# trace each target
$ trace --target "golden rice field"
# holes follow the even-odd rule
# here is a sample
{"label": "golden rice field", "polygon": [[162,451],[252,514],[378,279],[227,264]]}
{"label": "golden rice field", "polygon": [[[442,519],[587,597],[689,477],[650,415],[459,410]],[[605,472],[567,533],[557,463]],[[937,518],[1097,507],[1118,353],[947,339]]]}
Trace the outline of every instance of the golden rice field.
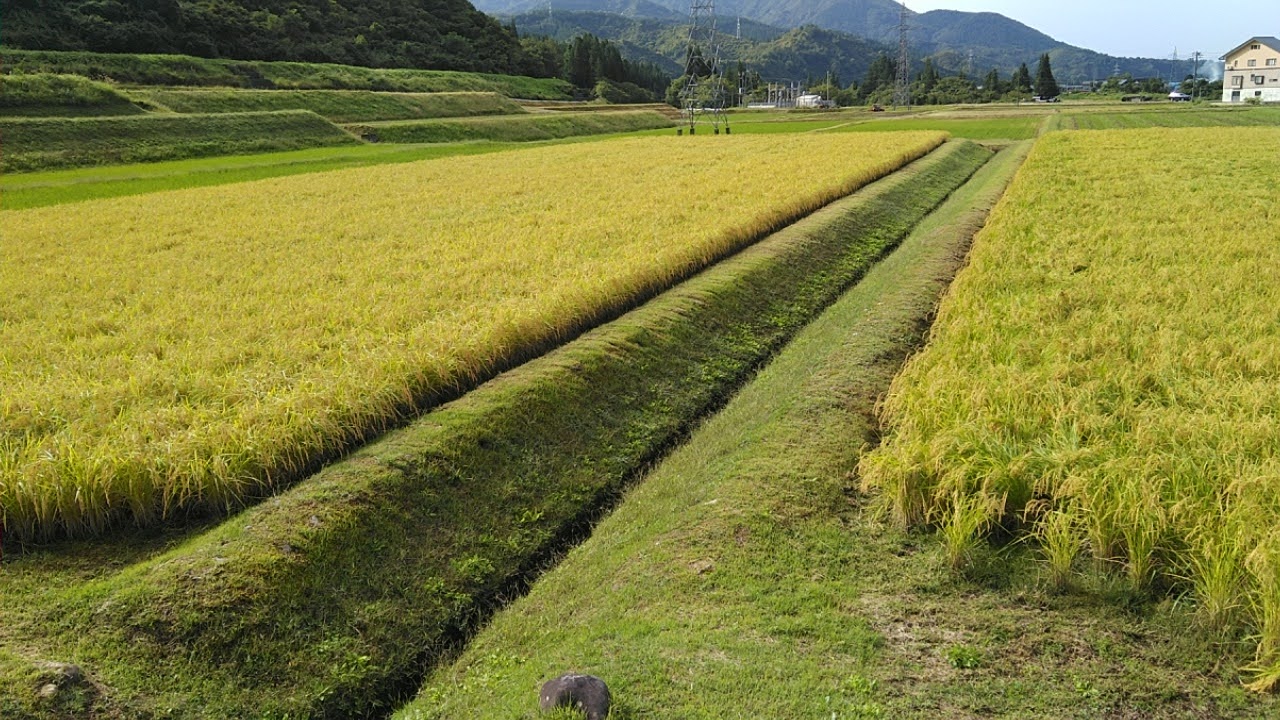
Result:
{"label": "golden rice field", "polygon": [[941,308],[928,348],[910,361],[885,402],[886,443],[861,464],[865,485],[880,490],[899,523],[936,525],[957,550],[992,523],[1029,527],[1037,536],[1055,584],[1071,585],[1081,555],[1091,554],[1104,567],[1122,568],[1139,591],[1188,593],[1206,629],[1256,641],[1253,688],[1268,689],[1280,681],[1280,214],[1275,207],[1280,191],[1280,128],[1164,129],[1049,134],[1041,140],[974,246],[970,265],[959,277]]}
{"label": "golden rice field", "polygon": [[811,210],[931,151],[946,139],[940,132],[861,136],[740,136],[711,139],[641,138],[365,168],[45,208],[0,212],[0,388],[0,509],[5,530],[20,537],[91,533],[124,519],[145,523],[194,507],[222,508],[293,480],[317,458],[366,437],[436,397],[574,332]]}

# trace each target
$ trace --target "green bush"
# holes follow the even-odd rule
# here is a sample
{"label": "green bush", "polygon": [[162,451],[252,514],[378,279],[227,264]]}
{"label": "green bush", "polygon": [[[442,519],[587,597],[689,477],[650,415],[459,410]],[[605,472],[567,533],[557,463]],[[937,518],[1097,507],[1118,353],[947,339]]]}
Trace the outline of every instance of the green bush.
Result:
{"label": "green bush", "polygon": [[608,79],[598,81],[594,88],[594,93],[597,98],[609,103],[618,104],[651,103],[657,100],[656,96],[650,91],[629,82],[616,82]]}

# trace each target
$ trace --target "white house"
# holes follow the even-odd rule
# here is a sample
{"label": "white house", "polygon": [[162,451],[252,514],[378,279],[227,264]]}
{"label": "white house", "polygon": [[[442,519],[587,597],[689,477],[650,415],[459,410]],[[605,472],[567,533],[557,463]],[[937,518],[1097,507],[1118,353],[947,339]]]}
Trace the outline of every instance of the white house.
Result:
{"label": "white house", "polygon": [[1225,63],[1223,94],[1223,102],[1239,103],[1252,98],[1258,98],[1263,102],[1280,102],[1280,39],[1270,36],[1261,36],[1252,38],[1222,57]]}

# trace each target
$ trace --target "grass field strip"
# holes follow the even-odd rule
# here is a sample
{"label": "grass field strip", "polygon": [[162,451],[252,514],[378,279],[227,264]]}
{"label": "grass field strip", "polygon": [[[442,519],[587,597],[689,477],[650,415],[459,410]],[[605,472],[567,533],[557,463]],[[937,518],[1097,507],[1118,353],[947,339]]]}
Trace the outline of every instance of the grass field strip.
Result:
{"label": "grass field strip", "polygon": [[[248,712],[343,717],[366,714],[416,685],[425,664],[508,590],[511,578],[533,569],[562,536],[672,443],[701,415],[716,406],[793,332],[834,298],[991,155],[971,143],[951,143],[905,169],[752,246],[631,312],[439,408],[277,496],[153,559],[72,588],[21,630],[0,610],[15,644],[31,644],[34,632],[47,644],[42,655],[67,656],[64,646],[122,701],[140,696],[177,708],[216,706],[215,715],[234,716]],[[149,668],[170,664],[182,657],[176,674],[158,685]]]}
{"label": "grass field strip", "polygon": [[[192,507],[223,508],[297,478],[305,469],[500,367],[543,350],[736,249],[934,149],[945,137],[935,132],[845,138],[750,137],[678,143],[667,137],[551,147],[497,156],[463,157],[3,213],[0,330],[0,377],[7,389],[0,401],[0,510],[10,538],[97,531],[116,519],[148,523]],[[740,210],[726,223],[722,209],[749,197],[755,210]],[[763,154],[780,156],[768,169],[755,161]],[[699,198],[687,204],[665,201],[682,195]],[[728,172],[735,183],[713,183]]]}
{"label": "grass field strip", "polygon": [[1280,219],[1272,206],[1280,188],[1280,156],[1259,149],[1279,146],[1280,129],[1237,128],[1228,133],[1211,129],[1165,129],[1052,134],[1044,136],[976,244],[969,265],[942,306],[929,348],[910,362],[886,402],[887,442],[861,466],[867,485],[881,491],[901,524],[936,524],[962,548],[987,527],[1024,525],[1039,541],[1059,583],[1068,588],[1081,553],[1122,570],[1138,592],[1183,594],[1194,602],[1206,628],[1233,638],[1246,634],[1257,646],[1253,688],[1268,689],[1280,679],[1280,451],[1280,243]]}

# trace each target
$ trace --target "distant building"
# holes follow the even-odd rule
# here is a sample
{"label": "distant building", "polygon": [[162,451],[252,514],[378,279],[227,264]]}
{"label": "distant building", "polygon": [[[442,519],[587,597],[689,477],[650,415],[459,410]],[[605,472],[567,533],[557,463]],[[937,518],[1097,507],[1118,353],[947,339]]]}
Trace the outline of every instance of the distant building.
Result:
{"label": "distant building", "polygon": [[1253,98],[1258,98],[1263,102],[1280,102],[1280,39],[1270,36],[1258,36],[1251,39],[1223,56],[1225,65],[1223,101],[1237,103]]}
{"label": "distant building", "polygon": [[801,94],[795,100],[795,107],[800,108],[826,108],[833,107],[833,103],[824,99],[820,94]]}

